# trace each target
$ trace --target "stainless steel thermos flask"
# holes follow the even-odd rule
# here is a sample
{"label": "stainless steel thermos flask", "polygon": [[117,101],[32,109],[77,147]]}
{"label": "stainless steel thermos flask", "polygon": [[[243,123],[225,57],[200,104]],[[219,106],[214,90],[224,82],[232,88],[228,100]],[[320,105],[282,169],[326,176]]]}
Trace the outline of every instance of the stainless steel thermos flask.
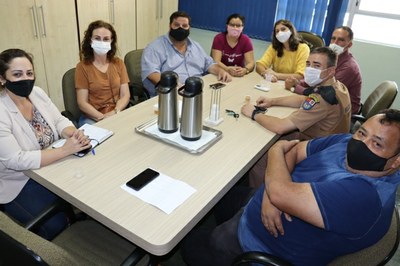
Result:
{"label": "stainless steel thermos flask", "polygon": [[180,133],[182,138],[186,140],[192,141],[197,140],[201,138],[202,130],[202,96],[203,82],[201,78],[197,77],[189,77],[186,81],[184,86],[179,89],[178,93],[183,97],[182,102],[182,109],[181,118]]}
{"label": "stainless steel thermos flask", "polygon": [[161,132],[166,133],[172,133],[177,131],[179,126],[178,114],[177,95],[177,86],[178,76],[175,72],[171,71],[167,71],[162,73],[161,74],[161,78],[159,82],[156,86],[156,89],[158,93],[158,127]]}

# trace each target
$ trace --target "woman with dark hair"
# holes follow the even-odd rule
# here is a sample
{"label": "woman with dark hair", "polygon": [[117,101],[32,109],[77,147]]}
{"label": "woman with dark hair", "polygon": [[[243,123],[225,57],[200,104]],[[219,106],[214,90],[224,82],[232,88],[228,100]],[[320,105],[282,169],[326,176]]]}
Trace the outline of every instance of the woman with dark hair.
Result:
{"label": "woman with dark hair", "polygon": [[280,19],[274,25],[272,43],[261,58],[256,63],[256,71],[264,77],[269,79],[273,82],[280,80],[284,80],[289,77],[300,79],[303,79],[306,63],[310,50],[307,44],[303,43],[302,39],[298,34],[292,23],[288,20]]}
{"label": "woman with dark hair", "polygon": [[233,76],[240,77],[253,71],[254,67],[254,54],[252,42],[246,34],[242,33],[245,22],[245,18],[239,14],[236,13],[229,16],[226,23],[226,31],[218,34],[214,37],[211,54],[214,60],[226,71]]}
{"label": "woman with dark hair", "polygon": [[[69,120],[63,116],[42,89],[34,85],[35,81],[35,76],[32,57],[24,51],[19,49],[9,49],[0,53],[0,164],[0,203],[5,213],[24,224],[30,221],[59,198],[48,190],[25,175],[23,171],[42,167],[82,150],[90,147],[89,139],[85,136],[81,130],[77,130]],[[67,220],[65,215],[61,213],[54,216],[40,228],[38,234],[47,239],[51,239],[67,225]],[[48,149],[51,144],[60,138],[66,138],[65,144],[61,148]]]}
{"label": "woman with dark hair", "polygon": [[117,45],[117,36],[112,24],[99,20],[91,23],[86,31],[82,42],[81,57],[81,61],[76,65],[75,79],[75,83],[78,105],[83,114],[80,119],[79,126],[87,123],[91,124],[118,113],[126,108],[130,99],[129,85],[128,87],[129,80],[126,68],[124,63],[120,58],[116,57]]}

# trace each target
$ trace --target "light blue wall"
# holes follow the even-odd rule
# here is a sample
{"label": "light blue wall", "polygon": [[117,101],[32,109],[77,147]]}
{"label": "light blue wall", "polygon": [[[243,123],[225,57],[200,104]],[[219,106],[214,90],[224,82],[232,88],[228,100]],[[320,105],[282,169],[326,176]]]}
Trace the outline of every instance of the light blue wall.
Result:
{"label": "light blue wall", "polygon": [[[400,48],[368,43],[360,41],[354,41],[353,47],[351,49],[352,54],[357,60],[360,66],[362,73],[363,84],[362,95],[363,101],[375,87],[378,86],[381,81],[386,80],[392,80],[396,82],[399,87],[400,85]],[[400,109],[400,95],[398,94],[392,106],[393,108]]]}
{"label": "light blue wall", "polygon": [[[373,90],[376,87],[384,80],[392,80],[396,82],[399,87],[400,85],[400,48],[386,46],[358,41],[354,41],[351,51],[361,67],[363,81],[362,96],[362,101],[364,101]],[[209,31],[193,28],[192,27],[190,37],[199,42],[208,54],[210,53],[212,42],[216,32]],[[257,40],[253,40],[255,56],[256,60],[261,57],[269,44],[268,42]],[[400,110],[400,95],[398,94],[392,107]]]}

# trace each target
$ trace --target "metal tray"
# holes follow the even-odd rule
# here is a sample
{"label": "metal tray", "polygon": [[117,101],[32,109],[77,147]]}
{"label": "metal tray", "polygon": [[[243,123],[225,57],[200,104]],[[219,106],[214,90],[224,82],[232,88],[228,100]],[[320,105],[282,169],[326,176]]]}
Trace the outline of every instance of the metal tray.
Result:
{"label": "metal tray", "polygon": [[[222,132],[209,127],[203,125],[203,131],[206,131],[215,133],[216,137],[212,139],[203,145],[198,148],[194,149],[168,139],[159,136],[146,131],[146,129],[156,124],[157,124],[157,118],[156,118],[136,127],[135,131],[141,134],[148,136],[152,138],[166,143],[179,148],[187,151],[191,153],[202,153],[215,143],[220,139],[222,138]],[[171,134],[179,134],[179,129],[177,132]]]}

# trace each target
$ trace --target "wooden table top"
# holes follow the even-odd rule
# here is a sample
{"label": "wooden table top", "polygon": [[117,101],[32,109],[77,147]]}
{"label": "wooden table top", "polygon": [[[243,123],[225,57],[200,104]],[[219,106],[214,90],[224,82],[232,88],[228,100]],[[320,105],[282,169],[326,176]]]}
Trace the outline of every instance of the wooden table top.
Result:
{"label": "wooden table top", "polygon": [[[267,92],[257,90],[253,87],[261,81],[261,77],[254,72],[242,78],[235,78],[221,90],[221,112],[224,122],[212,128],[222,131],[223,137],[202,154],[191,154],[183,150],[135,132],[136,127],[156,117],[153,106],[158,102],[156,97],[134,106],[112,117],[95,124],[113,131],[114,135],[96,148],[96,155],[89,154],[81,158],[72,155],[57,162],[37,170],[27,171],[27,175],[103,224],[143,249],[155,255],[163,255],[171,251],[188,232],[192,229],[251,167],[276,140],[279,136],[267,130],[255,122],[241,114],[237,120],[225,113],[225,108],[239,113],[246,96],[250,96],[253,103],[261,94],[275,97],[291,94],[283,88],[282,83],[272,85],[271,91]],[[169,215],[124,191],[120,186],[142,171],[148,166],[166,175],[185,182],[198,190]],[[217,82],[215,75],[203,76],[204,83],[203,94],[203,121],[209,114],[211,96],[209,84]],[[268,110],[269,115],[285,117],[295,109],[283,107],[273,107]]]}

